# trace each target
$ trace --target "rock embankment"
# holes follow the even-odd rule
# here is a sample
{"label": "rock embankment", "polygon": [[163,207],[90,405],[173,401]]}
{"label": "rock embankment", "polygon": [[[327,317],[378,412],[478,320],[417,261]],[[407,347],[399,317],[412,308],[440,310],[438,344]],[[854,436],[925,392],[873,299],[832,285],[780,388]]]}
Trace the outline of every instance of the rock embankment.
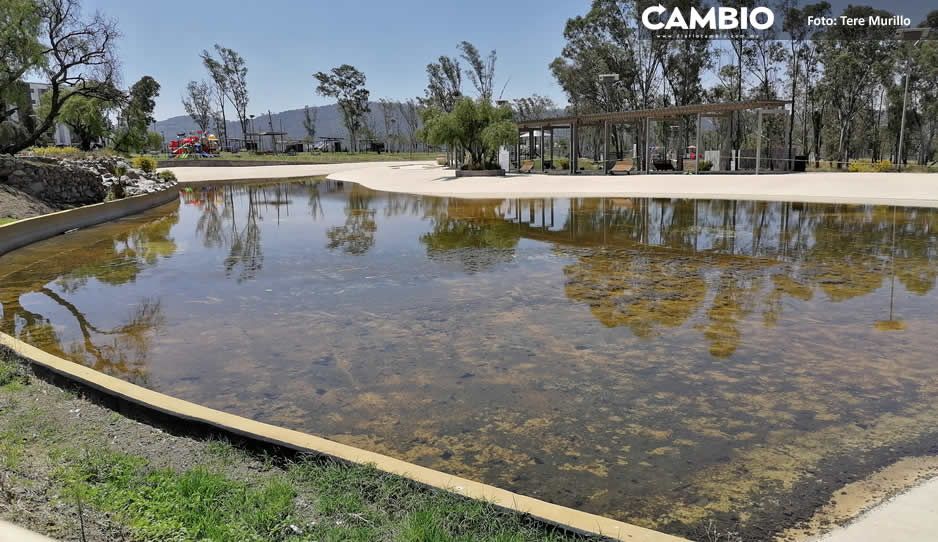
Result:
{"label": "rock embankment", "polygon": [[98,156],[83,158],[16,157],[8,155],[0,155],[0,182],[56,207],[66,207],[103,202],[109,195],[116,198],[156,192],[175,186],[176,181],[162,179],[156,172],[148,173],[132,167],[123,157]]}

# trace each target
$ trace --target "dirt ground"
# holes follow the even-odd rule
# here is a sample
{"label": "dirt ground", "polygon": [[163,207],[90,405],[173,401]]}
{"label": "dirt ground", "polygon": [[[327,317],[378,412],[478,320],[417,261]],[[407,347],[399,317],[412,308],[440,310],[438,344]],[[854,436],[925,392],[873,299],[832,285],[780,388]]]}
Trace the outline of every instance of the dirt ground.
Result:
{"label": "dirt ground", "polygon": [[27,218],[61,210],[31,196],[23,192],[4,184],[0,184],[0,219],[8,218],[19,219]]}

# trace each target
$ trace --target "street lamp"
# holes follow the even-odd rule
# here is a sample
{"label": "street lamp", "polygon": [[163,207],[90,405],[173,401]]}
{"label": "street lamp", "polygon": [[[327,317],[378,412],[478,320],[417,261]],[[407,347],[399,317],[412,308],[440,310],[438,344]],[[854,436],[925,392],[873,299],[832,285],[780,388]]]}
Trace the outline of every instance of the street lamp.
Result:
{"label": "street lamp", "polygon": [[[897,167],[900,172],[902,168],[904,140],[904,131],[906,119],[906,112],[908,88],[911,71],[910,53],[907,57],[907,67],[904,88],[902,113],[900,127],[900,139],[897,154]],[[899,29],[896,34],[897,38],[902,41],[914,41],[911,47],[914,47],[923,39],[929,35],[930,28],[908,28],[906,29]]]}

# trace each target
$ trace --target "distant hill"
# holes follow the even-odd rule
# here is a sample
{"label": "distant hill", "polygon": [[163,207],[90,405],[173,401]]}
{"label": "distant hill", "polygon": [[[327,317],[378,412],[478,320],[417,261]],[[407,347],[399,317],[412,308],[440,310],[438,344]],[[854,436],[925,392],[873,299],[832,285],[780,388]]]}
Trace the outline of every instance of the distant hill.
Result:
{"label": "distant hill", "polygon": [[[286,131],[290,139],[303,140],[307,135],[303,125],[304,117],[304,109],[295,109],[271,114],[269,119],[266,112],[254,118],[254,130],[258,132],[271,131],[271,124],[274,131]],[[338,106],[334,104],[329,106],[309,107],[317,111],[316,126],[316,138],[325,137],[335,137],[347,139],[347,132],[344,126]],[[190,132],[199,129],[188,115],[169,118],[155,123],[153,130],[164,133],[167,139],[181,132]],[[373,126],[377,138],[384,139],[385,123],[381,108],[377,102],[371,102],[371,111],[366,120],[366,126]],[[241,127],[231,111],[226,110],[227,120],[228,136],[234,138],[241,137]],[[398,130],[402,135],[407,136],[407,128],[398,108],[395,107],[393,116],[399,126]]]}

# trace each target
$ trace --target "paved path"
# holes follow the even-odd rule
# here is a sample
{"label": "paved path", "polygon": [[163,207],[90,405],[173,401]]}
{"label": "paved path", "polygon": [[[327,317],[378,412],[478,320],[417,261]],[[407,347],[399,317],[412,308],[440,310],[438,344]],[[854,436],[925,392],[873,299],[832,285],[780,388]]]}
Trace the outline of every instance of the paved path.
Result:
{"label": "paved path", "polygon": [[21,528],[10,523],[0,520],[0,542],[55,542],[51,539],[46,537]]}
{"label": "paved path", "polygon": [[298,177],[321,176],[341,171],[348,171],[363,168],[370,168],[419,164],[430,165],[434,162],[404,161],[400,162],[368,162],[321,164],[307,164],[235,167],[216,167],[212,166],[198,167],[177,167],[165,168],[174,172],[180,181],[203,181],[253,179],[269,179]]}
{"label": "paved path", "polygon": [[637,175],[633,176],[559,175],[511,175],[499,178],[456,178],[451,170],[446,170],[430,162],[405,162],[398,162],[236,167],[187,167],[171,168],[181,181],[195,181],[282,178],[327,175],[334,179],[356,182],[377,190],[427,195],[477,198],[500,197],[571,197],[604,196],[667,197],[842,203],[872,203],[938,207],[938,174],[894,173],[823,173],[744,175]]}
{"label": "paved path", "polygon": [[571,176],[551,175],[510,175],[506,177],[468,178],[454,178],[452,171],[433,166],[370,167],[337,172],[329,178],[357,182],[377,190],[405,192],[429,195],[467,197],[564,197],[611,196],[788,201],[804,201],[834,203],[875,203],[917,206],[938,207],[938,174],[886,173],[821,173],[757,175],[664,175],[606,176],[584,175]]}
{"label": "paved path", "polygon": [[938,541],[938,478],[929,481],[924,484],[896,497],[872,510],[845,527],[837,529],[818,539],[818,542],[931,542]]}

